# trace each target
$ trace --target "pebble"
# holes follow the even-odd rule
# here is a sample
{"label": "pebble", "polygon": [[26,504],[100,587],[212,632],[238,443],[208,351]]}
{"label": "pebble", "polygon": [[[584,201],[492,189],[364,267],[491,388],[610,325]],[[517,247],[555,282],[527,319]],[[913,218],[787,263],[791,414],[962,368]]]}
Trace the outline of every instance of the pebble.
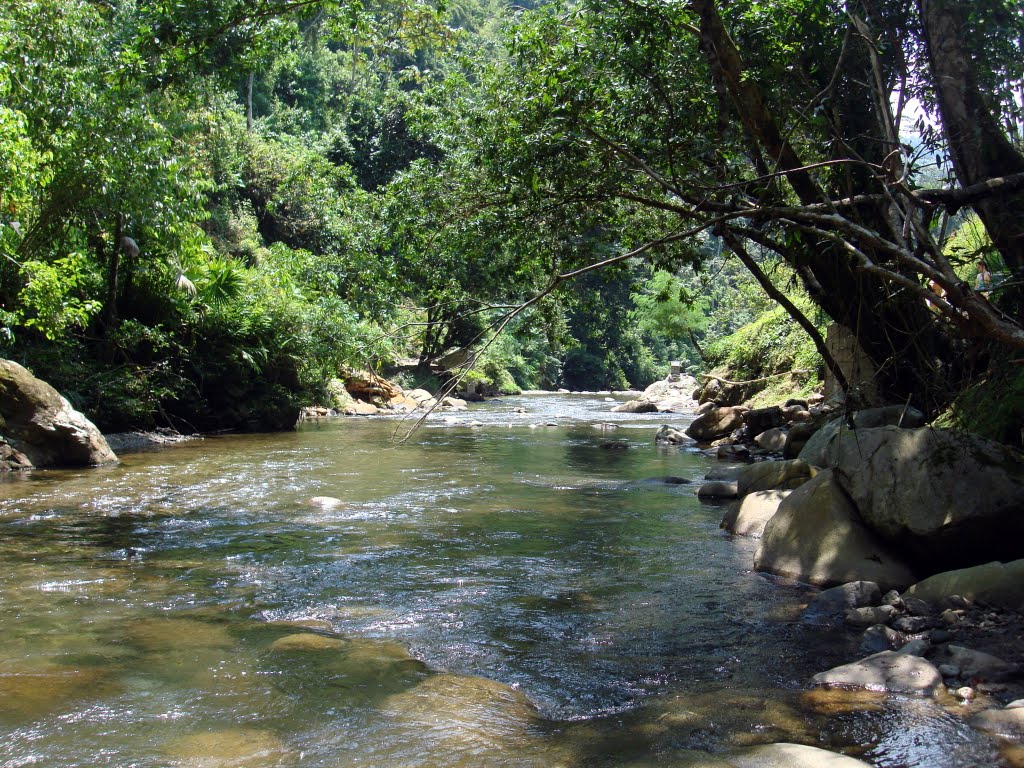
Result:
{"label": "pebble", "polygon": [[940,618],[944,624],[951,626],[959,622],[961,618],[960,613],[953,609],[946,609],[941,613]]}
{"label": "pebble", "polygon": [[956,692],[956,696],[965,701],[970,701],[974,699],[976,695],[976,691],[972,688],[968,686],[960,687]]}

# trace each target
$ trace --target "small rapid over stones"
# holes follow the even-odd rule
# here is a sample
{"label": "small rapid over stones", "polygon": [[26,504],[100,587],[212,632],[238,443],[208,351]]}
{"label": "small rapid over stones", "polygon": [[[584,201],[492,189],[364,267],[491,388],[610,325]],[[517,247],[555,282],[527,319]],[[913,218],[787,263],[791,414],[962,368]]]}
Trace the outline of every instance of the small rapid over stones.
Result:
{"label": "small rapid over stones", "polygon": [[857,636],[800,619],[816,589],[751,571],[756,542],[720,531],[721,508],[699,502],[695,492],[714,462],[688,447],[654,442],[661,424],[685,430],[689,416],[610,412],[619,397],[596,395],[526,395],[472,406],[466,413],[431,416],[404,441],[410,421],[394,417],[359,418],[303,425],[296,433],[217,437],[121,456],[122,464],[86,470],[14,473],[0,484],[0,592],[4,610],[0,673],[0,766],[544,766],[768,766],[835,753],[852,765],[994,768],[1005,764],[995,741],[937,703],[906,697],[813,689],[812,676],[857,657]]}

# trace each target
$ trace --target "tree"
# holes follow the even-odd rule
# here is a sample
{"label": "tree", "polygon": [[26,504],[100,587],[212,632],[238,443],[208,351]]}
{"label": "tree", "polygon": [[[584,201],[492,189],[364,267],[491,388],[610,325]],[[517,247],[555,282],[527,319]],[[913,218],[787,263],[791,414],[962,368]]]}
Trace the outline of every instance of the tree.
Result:
{"label": "tree", "polygon": [[[558,215],[565,232],[581,235],[599,224],[605,245],[618,255],[594,261],[578,250],[555,263],[556,283],[589,268],[641,256],[673,266],[702,263],[701,240],[713,232],[749,267],[756,268],[751,249],[773,253],[791,265],[816,303],[838,322],[851,329],[876,364],[883,398],[912,401],[929,412],[946,403],[959,386],[962,339],[982,337],[1018,348],[1024,345],[1021,322],[972,290],[949,264],[932,228],[938,213],[997,198],[1021,219],[1016,190],[1024,177],[992,177],[992,165],[954,189],[915,189],[914,178],[931,161],[928,153],[913,154],[900,138],[900,117],[910,94],[933,91],[936,73],[922,65],[921,47],[946,39],[953,27],[931,29],[913,7],[894,2],[848,2],[842,7],[819,0],[666,3],[617,0],[545,8],[524,17],[511,33],[509,62],[495,62],[481,78],[481,86],[452,104],[459,141],[447,140],[446,174],[485,169],[471,205],[488,216],[499,207],[507,220],[525,222]],[[956,152],[964,149],[964,137],[944,122],[941,137]],[[929,313],[928,279],[944,287],[947,296]]]}

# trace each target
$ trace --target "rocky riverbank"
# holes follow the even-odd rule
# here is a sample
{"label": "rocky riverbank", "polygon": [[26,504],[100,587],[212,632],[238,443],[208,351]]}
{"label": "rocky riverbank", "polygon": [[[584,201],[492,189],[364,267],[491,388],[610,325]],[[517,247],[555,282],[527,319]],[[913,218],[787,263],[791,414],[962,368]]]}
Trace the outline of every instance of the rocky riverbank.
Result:
{"label": "rocky riverbank", "polygon": [[753,561],[754,569],[824,588],[806,609],[801,620],[858,635],[861,656],[808,680],[809,692],[830,690],[829,706],[861,708],[863,695],[923,697],[995,738],[1008,765],[1024,766],[1024,520],[1024,456],[1013,448],[970,434],[928,427],[919,411],[899,406],[848,412],[819,398],[794,398],[777,406],[756,409],[719,403],[701,387],[693,392],[695,418],[684,430],[664,426],[655,440],[698,447],[722,460],[697,491],[701,499],[729,504],[721,526],[732,534],[760,539]]}

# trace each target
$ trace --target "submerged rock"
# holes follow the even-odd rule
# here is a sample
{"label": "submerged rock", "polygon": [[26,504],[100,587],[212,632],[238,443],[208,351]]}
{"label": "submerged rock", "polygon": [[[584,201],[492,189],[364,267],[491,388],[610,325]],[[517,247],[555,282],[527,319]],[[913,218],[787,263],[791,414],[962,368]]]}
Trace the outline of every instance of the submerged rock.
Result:
{"label": "submerged rock", "polygon": [[433,752],[448,755],[449,765],[496,765],[503,756],[526,749],[539,737],[531,731],[539,719],[536,710],[522,693],[508,686],[485,678],[451,674],[435,674],[428,676],[412,688],[390,696],[382,704],[381,709],[396,726],[407,729],[417,738],[429,741]]}
{"label": "submerged rock", "polygon": [[270,650],[278,652],[304,652],[335,651],[343,649],[346,644],[346,640],[309,632],[289,635],[279,638],[271,644]]}
{"label": "submerged rock", "polygon": [[272,731],[254,728],[230,728],[187,735],[165,745],[163,752],[169,759],[169,765],[179,768],[263,768],[269,766],[289,765],[300,756],[293,751]]}

